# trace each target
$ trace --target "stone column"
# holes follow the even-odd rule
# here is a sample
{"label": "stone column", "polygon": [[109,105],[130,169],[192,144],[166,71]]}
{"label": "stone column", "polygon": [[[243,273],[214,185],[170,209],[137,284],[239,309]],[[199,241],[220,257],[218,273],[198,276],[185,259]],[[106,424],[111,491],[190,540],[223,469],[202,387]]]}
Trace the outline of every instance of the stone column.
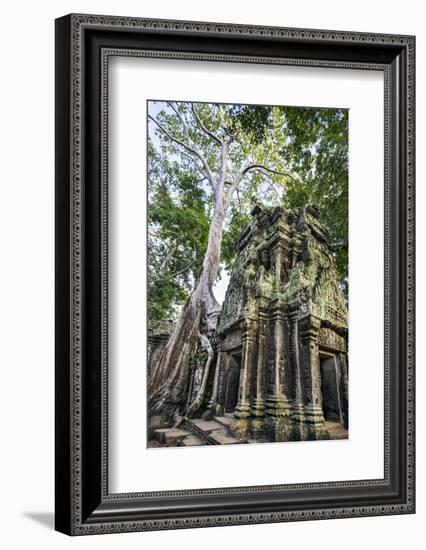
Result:
{"label": "stone column", "polygon": [[318,339],[321,320],[312,315],[311,314],[299,321],[299,327],[301,344],[303,372],[305,387],[305,416],[308,433],[308,439],[316,440],[321,439],[328,439],[328,434],[325,429],[324,418],[322,404],[321,381],[319,355]]}
{"label": "stone column", "polygon": [[265,346],[266,342],[266,328],[267,322],[266,305],[263,298],[259,298],[259,302],[260,306],[258,316],[258,328],[257,351],[256,374],[254,398],[251,409],[251,413],[253,417],[251,425],[251,433],[254,439],[260,440],[264,436],[265,424],[265,398],[264,394],[265,380],[265,370],[267,358]]}
{"label": "stone column", "polygon": [[190,373],[188,386],[187,393],[187,398],[185,408],[185,410],[187,410],[191,404],[194,386],[194,382],[196,370],[197,368],[196,364],[192,363],[191,365],[190,363],[190,369],[189,373]]}
{"label": "stone column", "polygon": [[265,403],[265,427],[268,439],[271,441],[287,441],[292,440],[292,432],[291,409],[289,390],[289,378],[288,365],[286,365],[286,339],[284,319],[284,306],[280,300],[276,300],[271,305],[271,313],[270,322],[272,326],[271,337],[272,355],[269,359],[269,367],[271,368],[268,392]]}
{"label": "stone column", "polygon": [[299,305],[298,303],[288,305],[287,313],[289,332],[289,342],[290,368],[292,374],[293,388],[294,393],[292,413],[294,440],[304,440],[308,439],[308,432],[306,424],[304,405],[304,391],[303,376],[299,354],[299,331],[298,327]]}
{"label": "stone column", "polygon": [[347,430],[348,428],[349,421],[348,416],[348,376],[347,355],[344,353],[340,353],[338,357],[341,370],[343,378],[343,415],[344,425]]}
{"label": "stone column", "polygon": [[234,434],[240,438],[244,438],[248,435],[250,426],[250,395],[254,358],[254,354],[256,335],[256,319],[248,317],[241,323],[242,337],[242,353],[238,402],[234,414],[236,421],[233,428]]}
{"label": "stone column", "polygon": [[220,364],[218,378],[218,383],[217,396],[216,400],[217,404],[215,414],[219,416],[223,416],[225,409],[225,399],[226,389],[227,373],[229,365],[230,359],[230,354],[222,351],[220,358]]}
{"label": "stone column", "polygon": [[223,354],[219,347],[217,351],[217,358],[214,377],[212,392],[210,400],[207,406],[207,409],[203,415],[202,414],[203,419],[211,419],[215,415],[222,415],[224,411],[223,410],[218,403],[219,383],[220,372],[222,368]]}
{"label": "stone column", "polygon": [[269,382],[268,392],[265,404],[265,425],[267,436],[270,441],[287,441],[292,439],[292,433],[291,410],[289,390],[289,376],[286,344],[287,336],[285,330],[284,305],[281,296],[285,274],[285,267],[286,249],[282,233],[279,231],[279,238],[274,247],[272,253],[274,257],[275,273],[275,281],[274,298],[270,305],[271,343],[273,354],[270,358],[268,367],[272,369],[272,378]]}

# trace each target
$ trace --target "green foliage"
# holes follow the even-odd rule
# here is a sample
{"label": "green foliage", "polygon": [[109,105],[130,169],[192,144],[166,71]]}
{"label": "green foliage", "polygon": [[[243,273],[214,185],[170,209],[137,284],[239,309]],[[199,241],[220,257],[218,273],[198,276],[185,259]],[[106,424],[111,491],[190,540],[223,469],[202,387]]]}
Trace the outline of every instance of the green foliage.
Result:
{"label": "green foliage", "polygon": [[243,208],[240,198],[235,198],[231,204],[223,237],[221,252],[221,258],[224,265],[229,272],[231,268],[236,255],[236,248],[238,240],[243,232],[251,222],[251,218],[249,210],[251,208]]}
{"label": "green foliage", "polygon": [[[235,257],[238,238],[251,220],[250,212],[257,202],[269,206],[281,204],[288,208],[301,207],[309,203],[315,203],[319,209],[322,221],[328,229],[342,287],[347,293],[348,263],[348,111],[343,109],[279,107],[251,105],[231,105],[149,102],[151,121],[149,128],[148,177],[149,208],[148,267],[149,315],[151,319],[162,319],[175,316],[178,307],[186,301],[200,273],[207,246],[208,231],[215,200],[205,167],[201,161],[175,140],[190,143],[201,152],[213,175],[217,176],[221,162],[221,146],[211,133],[220,139],[231,138],[227,166],[227,179],[231,182],[245,165],[252,163],[261,164],[279,172],[274,174],[258,171],[247,173],[227,209],[221,251],[222,266],[229,270]],[[152,122],[153,118],[162,128]]]}
{"label": "green foliage", "polygon": [[270,118],[271,108],[267,106],[253,105],[231,105],[230,110],[231,118],[239,124],[242,131],[249,135],[252,142],[256,144],[261,143],[265,136]]}
{"label": "green foliage", "polygon": [[148,300],[149,318],[153,320],[174,318],[176,306],[185,302],[200,271],[206,247],[209,227],[209,215],[204,191],[199,187],[197,178],[191,171],[183,168],[176,162],[169,163],[166,159],[162,159],[153,149],[151,144],[149,159],[148,256]]}
{"label": "green foliage", "polygon": [[335,253],[338,271],[343,289],[347,295],[348,267],[348,111],[336,109],[286,109],[287,130],[292,137],[283,152],[284,159],[290,168],[302,176],[302,184],[289,183],[283,204],[289,207],[300,206],[312,202],[318,207],[322,222],[329,231],[331,247]]}
{"label": "green foliage", "polygon": [[273,122],[273,112],[278,110],[285,121],[283,125],[283,133],[286,137],[280,150],[281,155],[287,169],[299,177],[286,180],[286,189],[283,199],[283,205],[289,208],[302,207],[309,203],[314,203],[319,209],[322,221],[329,231],[331,247],[335,253],[337,266],[342,288],[347,296],[348,288],[348,111],[344,109],[278,107],[265,107],[245,106],[238,111],[238,115],[246,132],[255,136],[254,140],[265,139]]}

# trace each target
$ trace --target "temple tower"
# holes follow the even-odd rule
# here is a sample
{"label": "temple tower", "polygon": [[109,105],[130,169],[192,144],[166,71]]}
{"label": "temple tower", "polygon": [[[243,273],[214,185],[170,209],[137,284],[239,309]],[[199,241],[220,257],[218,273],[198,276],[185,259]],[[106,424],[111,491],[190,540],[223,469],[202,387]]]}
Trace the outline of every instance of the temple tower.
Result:
{"label": "temple tower", "polygon": [[283,441],[329,438],[326,422],[337,422],[348,427],[348,329],[346,304],[339,286],[335,261],[329,245],[327,232],[320,222],[318,210],[312,205],[291,212],[280,208],[266,209],[257,205],[252,211],[253,221],[239,239],[237,256],[231,274],[230,281],[216,333],[217,357],[208,409],[211,415],[233,415],[235,419],[232,430],[236,437],[262,441]]}

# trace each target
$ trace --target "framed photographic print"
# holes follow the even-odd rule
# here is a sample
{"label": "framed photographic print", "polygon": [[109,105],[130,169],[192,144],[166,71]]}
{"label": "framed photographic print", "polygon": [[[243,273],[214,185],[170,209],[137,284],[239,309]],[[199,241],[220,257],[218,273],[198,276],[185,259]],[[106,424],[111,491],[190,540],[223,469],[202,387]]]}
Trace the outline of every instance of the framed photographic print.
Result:
{"label": "framed photographic print", "polygon": [[415,513],[414,492],[414,37],[72,14],[56,20],[56,530],[73,535],[410,513]]}

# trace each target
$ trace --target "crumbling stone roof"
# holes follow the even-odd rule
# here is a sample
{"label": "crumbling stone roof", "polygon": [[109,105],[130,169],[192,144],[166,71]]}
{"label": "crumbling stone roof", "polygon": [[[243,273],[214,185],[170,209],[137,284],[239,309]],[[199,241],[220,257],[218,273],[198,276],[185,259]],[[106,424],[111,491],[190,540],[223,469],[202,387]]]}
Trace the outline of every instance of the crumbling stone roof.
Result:
{"label": "crumbling stone roof", "polygon": [[248,315],[254,314],[260,302],[281,301],[284,307],[297,308],[301,316],[310,314],[319,318],[323,324],[345,332],[348,325],[346,304],[340,288],[334,256],[330,248],[328,232],[321,222],[318,210],[315,205],[308,205],[301,209],[286,210],[281,207],[265,208],[256,204],[252,212],[253,219],[251,223],[243,232],[237,244],[238,253],[231,272],[230,282],[223,306],[218,327],[218,333],[226,331]]}

